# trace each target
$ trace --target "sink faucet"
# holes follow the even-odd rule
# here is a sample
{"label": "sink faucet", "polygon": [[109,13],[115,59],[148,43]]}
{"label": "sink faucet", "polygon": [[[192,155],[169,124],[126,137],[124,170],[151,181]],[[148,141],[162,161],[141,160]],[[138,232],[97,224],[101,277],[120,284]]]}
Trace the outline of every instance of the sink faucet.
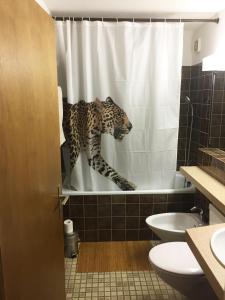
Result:
{"label": "sink faucet", "polygon": [[202,224],[203,222],[203,209],[199,207],[194,206],[194,208],[193,206],[190,210],[190,212],[197,213],[199,213],[201,221]]}

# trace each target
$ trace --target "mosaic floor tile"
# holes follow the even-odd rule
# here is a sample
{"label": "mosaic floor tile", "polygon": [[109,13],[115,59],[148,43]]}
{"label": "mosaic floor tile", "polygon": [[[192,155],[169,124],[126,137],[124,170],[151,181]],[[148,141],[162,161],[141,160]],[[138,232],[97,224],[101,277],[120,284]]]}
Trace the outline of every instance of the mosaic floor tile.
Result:
{"label": "mosaic floor tile", "polygon": [[164,282],[157,276],[155,272],[151,270],[147,271],[110,272],[98,272],[80,273],[76,272],[77,258],[71,259],[65,258],[65,276],[66,298],[68,300],[80,300],[84,299],[99,300],[103,299],[105,300],[109,299],[111,300],[115,299],[120,300],[124,299],[149,300],[189,300],[184,297],[178,292]]}

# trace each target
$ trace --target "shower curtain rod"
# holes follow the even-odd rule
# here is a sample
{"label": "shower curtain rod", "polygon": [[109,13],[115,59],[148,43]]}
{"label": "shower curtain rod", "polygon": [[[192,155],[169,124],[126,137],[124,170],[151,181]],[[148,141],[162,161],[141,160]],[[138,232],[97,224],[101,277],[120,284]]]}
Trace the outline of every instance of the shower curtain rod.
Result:
{"label": "shower curtain rod", "polygon": [[186,22],[206,22],[219,23],[219,18],[209,19],[201,19],[195,18],[191,19],[181,18],[180,19],[176,18],[150,18],[152,17],[146,18],[126,18],[118,17],[120,18],[100,17],[81,17],[61,16],[53,16],[53,18],[57,21],[64,21],[68,20],[75,21],[81,21],[85,20],[90,21],[96,21],[115,22],[121,22],[125,21],[134,22]]}

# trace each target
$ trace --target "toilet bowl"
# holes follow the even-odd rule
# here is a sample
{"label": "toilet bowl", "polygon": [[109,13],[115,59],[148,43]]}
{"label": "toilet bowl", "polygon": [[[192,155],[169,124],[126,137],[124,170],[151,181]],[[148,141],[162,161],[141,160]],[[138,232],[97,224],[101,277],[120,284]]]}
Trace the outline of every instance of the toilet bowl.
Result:
{"label": "toilet bowl", "polygon": [[177,290],[182,294],[187,297],[193,300],[197,300],[201,299],[208,300],[212,300],[217,299],[214,292],[210,286],[200,266],[195,258],[186,242],[170,242],[156,246],[150,250],[149,255],[149,260],[154,270],[158,276],[171,286]]}

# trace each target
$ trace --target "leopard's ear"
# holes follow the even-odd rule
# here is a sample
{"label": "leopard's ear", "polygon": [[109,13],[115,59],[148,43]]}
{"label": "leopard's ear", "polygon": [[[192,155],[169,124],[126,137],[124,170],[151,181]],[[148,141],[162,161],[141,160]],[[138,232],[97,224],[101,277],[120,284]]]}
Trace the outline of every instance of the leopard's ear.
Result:
{"label": "leopard's ear", "polygon": [[109,96],[108,96],[105,101],[111,104],[115,103],[114,102],[113,99]]}
{"label": "leopard's ear", "polygon": [[96,109],[100,112],[102,111],[102,101],[97,97],[96,97],[95,101],[94,101],[96,105]]}

